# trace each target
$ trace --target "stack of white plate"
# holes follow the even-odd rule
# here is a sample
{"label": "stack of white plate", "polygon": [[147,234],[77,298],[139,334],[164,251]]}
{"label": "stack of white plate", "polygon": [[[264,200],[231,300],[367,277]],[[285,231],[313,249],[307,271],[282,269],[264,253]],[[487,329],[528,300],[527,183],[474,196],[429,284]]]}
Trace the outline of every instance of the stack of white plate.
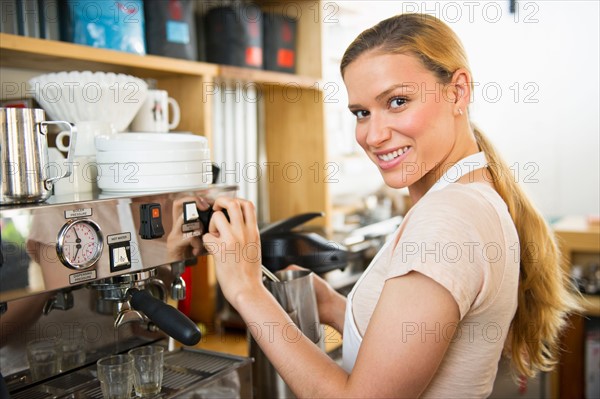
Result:
{"label": "stack of white plate", "polygon": [[103,192],[130,193],[185,190],[204,187],[212,183],[212,170],[208,143],[205,137],[181,133],[120,133],[116,134],[97,136],[95,140],[96,150],[96,160],[98,167],[98,186]]}

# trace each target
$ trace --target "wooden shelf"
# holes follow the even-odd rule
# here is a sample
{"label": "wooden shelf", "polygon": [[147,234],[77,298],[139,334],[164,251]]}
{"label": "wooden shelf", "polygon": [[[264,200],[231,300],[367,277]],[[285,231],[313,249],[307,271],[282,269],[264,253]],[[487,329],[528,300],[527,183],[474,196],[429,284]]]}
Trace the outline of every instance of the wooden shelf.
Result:
{"label": "wooden shelf", "polygon": [[66,70],[87,69],[134,73],[143,77],[149,74],[180,74],[200,76],[204,75],[213,76],[218,74],[218,65],[150,55],[139,55],[120,51],[105,49],[70,43],[0,33],[1,66],[39,70],[59,71]]}
{"label": "wooden shelf", "polygon": [[[551,374],[551,397],[564,398],[577,398],[584,397],[585,375],[584,361],[585,345],[585,321],[589,316],[596,317],[600,316],[600,295],[582,295],[581,304],[583,308],[583,315],[574,314],[570,315],[568,325],[561,340],[561,346],[562,350],[559,364],[556,370]],[[566,217],[552,225],[564,260],[562,267],[570,273],[571,267],[581,261],[596,260],[600,258],[600,229],[598,225],[588,223],[585,217]]]}
{"label": "wooden shelf", "polygon": [[278,85],[282,86],[291,85],[302,88],[313,89],[319,89],[320,81],[319,79],[310,77],[286,73],[252,69],[230,66],[221,65],[219,68],[219,72],[218,76],[225,79],[229,79],[250,82],[255,82],[270,85]]}
{"label": "wooden shelf", "polygon": [[8,34],[0,33],[0,58],[2,67],[22,68],[45,71],[90,70],[132,74],[144,78],[148,77],[161,78],[178,75],[197,76],[206,77],[208,81],[215,77],[271,85],[293,85],[300,88],[319,89],[319,78],[278,72],[251,69],[151,55],[140,55],[119,51],[99,48],[64,42],[40,39]]}
{"label": "wooden shelf", "polygon": [[553,224],[552,228],[556,233],[562,250],[566,254],[579,251],[596,253],[600,252],[600,226],[588,223],[584,217],[566,217]]}

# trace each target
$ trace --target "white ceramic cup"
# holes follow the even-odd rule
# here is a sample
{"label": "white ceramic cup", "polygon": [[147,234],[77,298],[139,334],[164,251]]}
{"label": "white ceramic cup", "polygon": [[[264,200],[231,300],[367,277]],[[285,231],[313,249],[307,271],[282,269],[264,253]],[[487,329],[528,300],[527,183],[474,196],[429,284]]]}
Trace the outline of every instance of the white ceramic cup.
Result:
{"label": "white ceramic cup", "polygon": [[[73,160],[71,176],[59,180],[54,186],[54,195],[62,195],[78,193],[87,193],[95,191],[97,188],[98,176],[98,167],[94,156],[83,156],[81,157],[75,157]],[[63,161],[61,167],[67,168],[66,161]]]}
{"label": "white ceramic cup", "polygon": [[[131,130],[137,132],[145,132],[166,133],[174,129],[179,125],[180,119],[180,108],[176,100],[168,96],[168,92],[164,90],[149,90],[145,100],[140,109],[134,118],[131,126]],[[172,110],[172,121],[169,123],[169,105]]]}
{"label": "white ceramic cup", "polygon": [[[76,157],[95,156],[96,152],[95,143],[95,136],[114,133],[114,130],[109,123],[98,121],[82,121],[76,123],[75,127],[77,130],[77,140],[75,144],[75,150],[74,154]],[[56,138],[56,147],[61,151],[67,152],[69,146],[64,144],[64,137],[70,137],[70,131],[61,131]]]}

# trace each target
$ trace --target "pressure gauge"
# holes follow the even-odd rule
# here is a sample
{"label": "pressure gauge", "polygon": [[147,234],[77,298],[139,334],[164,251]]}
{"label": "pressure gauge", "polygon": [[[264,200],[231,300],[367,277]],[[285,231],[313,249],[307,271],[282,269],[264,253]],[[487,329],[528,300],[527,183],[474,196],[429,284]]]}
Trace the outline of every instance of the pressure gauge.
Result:
{"label": "pressure gauge", "polygon": [[86,219],[80,219],[78,220],[70,220],[62,227],[58,235],[56,247],[58,256],[62,263],[68,267],[79,270],[87,268],[95,264],[102,254],[103,242],[102,234],[98,225],[93,221]]}

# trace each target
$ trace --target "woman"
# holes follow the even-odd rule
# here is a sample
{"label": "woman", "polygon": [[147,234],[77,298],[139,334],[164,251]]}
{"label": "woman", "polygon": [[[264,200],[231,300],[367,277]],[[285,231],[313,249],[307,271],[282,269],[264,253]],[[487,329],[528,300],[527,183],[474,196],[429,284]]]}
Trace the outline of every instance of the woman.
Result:
{"label": "woman", "polygon": [[509,170],[482,133],[470,124],[468,110],[473,82],[461,42],[445,24],[432,16],[405,14],[390,18],[363,32],[347,49],[340,68],[349,96],[349,109],[357,118],[356,139],[380,171],[387,185],[393,188],[407,187],[414,205],[392,239],[378,254],[346,300],[320,280],[315,281],[321,321],[343,330],[344,363],[342,369],[306,339],[290,342],[284,329],[291,321],[262,284],[259,256],[238,256],[246,248],[255,248],[259,239],[253,205],[247,201],[218,198],[214,209],[228,209],[230,224],[220,212],[215,213],[208,233],[202,238],[215,256],[217,278],[225,296],[247,322],[255,326],[276,327],[268,339],[256,337],[259,344],[291,389],[300,397],[487,397],[491,392],[502,350],[511,357],[515,371],[531,377],[539,370],[548,370],[556,363],[559,333],[564,324],[566,313],[577,307],[566,277],[560,267],[558,251],[549,227],[514,181]]}

